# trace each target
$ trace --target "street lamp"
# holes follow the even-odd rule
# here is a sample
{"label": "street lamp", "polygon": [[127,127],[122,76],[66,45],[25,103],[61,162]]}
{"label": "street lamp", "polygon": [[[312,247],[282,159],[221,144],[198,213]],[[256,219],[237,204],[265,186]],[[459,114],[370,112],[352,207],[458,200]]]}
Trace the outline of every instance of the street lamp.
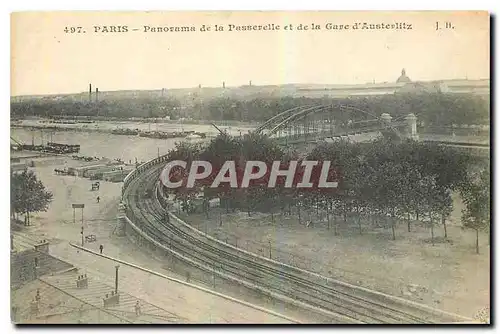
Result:
{"label": "street lamp", "polygon": [[83,214],[84,204],[72,204],[73,212],[73,223],[76,224],[75,217],[75,209],[79,208],[80,209],[82,214],[81,217],[81,224],[82,222],[81,229],[81,242],[82,248],[84,245],[84,225]]}
{"label": "street lamp", "polygon": [[115,294],[118,294],[118,271],[120,266],[118,265],[116,265],[115,268],[116,269],[115,274]]}
{"label": "street lamp", "polygon": [[269,246],[269,257],[271,260],[272,256],[272,248],[271,241],[270,239],[268,240]]}

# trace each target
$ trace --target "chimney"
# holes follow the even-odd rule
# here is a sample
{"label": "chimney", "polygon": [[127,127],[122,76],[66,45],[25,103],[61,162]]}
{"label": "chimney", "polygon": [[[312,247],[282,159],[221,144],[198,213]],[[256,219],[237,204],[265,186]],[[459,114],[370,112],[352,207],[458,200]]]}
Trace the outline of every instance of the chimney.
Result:
{"label": "chimney", "polygon": [[223,88],[225,88],[225,81],[223,81],[222,89]]}
{"label": "chimney", "polygon": [[89,102],[93,101],[92,100],[92,85],[90,82],[89,87]]}
{"label": "chimney", "polygon": [[249,81],[249,86],[252,86],[252,80]]}
{"label": "chimney", "polygon": [[97,87],[96,89],[96,102],[98,102],[98,95],[99,91]]}

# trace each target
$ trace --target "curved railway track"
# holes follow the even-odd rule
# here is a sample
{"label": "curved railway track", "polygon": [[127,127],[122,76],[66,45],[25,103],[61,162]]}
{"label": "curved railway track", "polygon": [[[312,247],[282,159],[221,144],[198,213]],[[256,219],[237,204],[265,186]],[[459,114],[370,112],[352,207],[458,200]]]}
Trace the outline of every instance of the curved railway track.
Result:
{"label": "curved railway track", "polygon": [[[170,214],[170,219],[166,219],[167,212],[162,205],[163,197],[157,185],[163,163],[148,165],[140,175],[125,183],[123,195],[127,205],[127,217],[142,231],[165,248],[183,256],[198,265],[226,278],[242,281],[272,292],[275,297],[293,301],[304,307],[310,307],[335,323],[393,324],[446,323],[468,320],[459,316],[428,308],[424,306],[333,280],[243,251],[207,236],[179,222],[175,216]],[[144,196],[145,189],[152,190],[152,196]]]}

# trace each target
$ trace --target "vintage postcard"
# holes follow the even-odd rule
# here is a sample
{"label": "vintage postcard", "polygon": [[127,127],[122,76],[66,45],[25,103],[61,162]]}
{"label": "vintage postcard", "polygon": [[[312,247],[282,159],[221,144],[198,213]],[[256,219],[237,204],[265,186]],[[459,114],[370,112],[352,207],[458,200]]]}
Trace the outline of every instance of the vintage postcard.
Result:
{"label": "vintage postcard", "polygon": [[11,15],[10,191],[10,309],[13,324],[412,324],[490,323],[490,13],[473,11],[369,12],[298,11],[250,12],[18,12]]}

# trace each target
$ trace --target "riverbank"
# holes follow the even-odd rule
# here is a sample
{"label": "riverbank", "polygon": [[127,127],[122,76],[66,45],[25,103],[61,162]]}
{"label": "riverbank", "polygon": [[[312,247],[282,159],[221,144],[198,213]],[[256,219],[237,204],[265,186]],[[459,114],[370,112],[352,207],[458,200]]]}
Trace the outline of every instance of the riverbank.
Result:
{"label": "riverbank", "polygon": [[[160,122],[154,121],[140,121],[136,120],[126,121],[102,121],[91,123],[87,122],[77,123],[54,123],[44,119],[26,119],[11,123],[11,129],[22,128],[27,130],[48,132],[59,131],[84,132],[118,134],[129,135],[133,132],[137,132],[133,135],[139,135],[139,133],[155,132],[174,133],[203,133],[209,136],[216,136],[219,132],[210,121],[191,122],[179,121],[164,121]],[[220,129],[227,132],[232,135],[245,134],[259,125],[239,122],[225,122],[215,122],[216,126]]]}
{"label": "riverbank", "polygon": [[[165,154],[171,149],[175,147],[176,143],[189,140],[182,138],[158,139],[126,135],[116,135],[104,132],[72,131],[59,131],[43,132],[39,130],[35,131],[25,128],[15,128],[11,130],[11,136],[16,140],[22,143],[29,143],[33,142],[37,145],[45,143],[50,141],[67,144],[80,144],[80,150],[78,155],[89,157],[106,157],[113,161],[118,159],[127,163],[132,163],[151,160],[159,155]],[[60,156],[71,159],[71,155]],[[198,142],[203,141],[203,139],[199,139],[191,142]]]}

